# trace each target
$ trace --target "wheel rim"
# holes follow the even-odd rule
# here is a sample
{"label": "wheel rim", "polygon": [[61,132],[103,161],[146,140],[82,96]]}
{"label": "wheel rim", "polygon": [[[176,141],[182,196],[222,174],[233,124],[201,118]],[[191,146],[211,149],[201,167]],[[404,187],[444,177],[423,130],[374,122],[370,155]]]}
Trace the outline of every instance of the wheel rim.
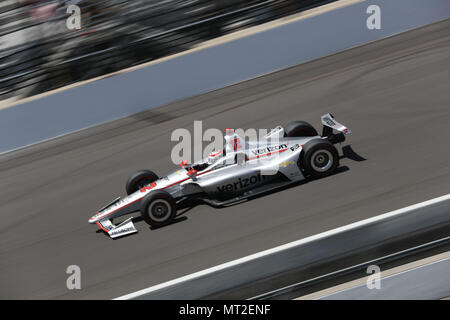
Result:
{"label": "wheel rim", "polygon": [[167,219],[170,215],[172,211],[172,210],[171,206],[169,202],[163,199],[159,199],[154,201],[149,205],[148,209],[148,213],[152,218],[152,220],[159,222],[161,222]]}
{"label": "wheel rim", "polygon": [[331,153],[327,150],[320,149],[313,153],[310,163],[314,171],[319,172],[325,172],[332,167],[333,163],[333,157]]}

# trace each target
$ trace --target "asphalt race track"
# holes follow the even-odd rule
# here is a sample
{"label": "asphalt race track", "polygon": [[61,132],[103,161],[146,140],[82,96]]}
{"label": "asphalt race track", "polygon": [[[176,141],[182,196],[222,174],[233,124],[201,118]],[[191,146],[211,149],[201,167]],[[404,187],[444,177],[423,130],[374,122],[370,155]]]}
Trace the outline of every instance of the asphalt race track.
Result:
{"label": "asphalt race track", "polygon": [[[51,299],[112,298],[259,251],[379,214],[450,193],[450,19],[436,24],[321,59],[247,82],[176,103],[2,156],[0,162],[0,299],[25,298]],[[337,120],[350,127],[353,133],[347,141],[358,156],[343,159],[341,172],[333,176],[315,181],[224,209],[214,209],[205,205],[198,206],[182,215],[175,224],[152,230],[142,221],[136,223],[139,233],[114,241],[86,222],[96,210],[119,195],[124,195],[125,179],[134,170],[148,168],[163,176],[176,167],[170,160],[170,152],[175,143],[170,141],[171,132],[178,127],[192,129],[194,120],[203,120],[203,128],[269,128],[295,120],[307,120],[320,129],[320,115],[332,112]],[[70,265],[81,266],[82,289],[69,291],[66,287],[66,268]]]}

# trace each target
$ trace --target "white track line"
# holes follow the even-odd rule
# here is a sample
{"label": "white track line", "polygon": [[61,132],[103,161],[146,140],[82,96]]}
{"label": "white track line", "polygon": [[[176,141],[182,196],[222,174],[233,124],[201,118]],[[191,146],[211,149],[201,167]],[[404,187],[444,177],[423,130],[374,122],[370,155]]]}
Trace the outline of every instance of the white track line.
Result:
{"label": "white track line", "polygon": [[393,211],[337,228],[321,233],[302,239],[298,240],[263,251],[222,264],[197,272],[172,280],[137,291],[114,299],[115,300],[126,300],[131,299],[165,288],[191,280],[219,271],[231,267],[241,264],[285,250],[314,241],[328,237],[386,219],[403,214],[407,212],[429,206],[450,199],[450,194],[448,194],[443,196],[419,203]]}

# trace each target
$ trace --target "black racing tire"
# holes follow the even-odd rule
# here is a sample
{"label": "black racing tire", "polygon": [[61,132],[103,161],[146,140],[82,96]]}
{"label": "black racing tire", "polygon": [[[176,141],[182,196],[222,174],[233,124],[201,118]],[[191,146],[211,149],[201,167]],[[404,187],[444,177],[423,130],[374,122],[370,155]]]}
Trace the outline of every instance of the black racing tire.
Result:
{"label": "black racing tire", "polygon": [[149,184],[159,179],[157,175],[153,172],[149,170],[140,170],[130,175],[126,183],[126,189],[127,195],[129,195],[137,191],[141,188],[148,184]]}
{"label": "black racing tire", "polygon": [[335,147],[329,142],[325,140],[321,139],[314,139],[309,141],[305,144],[300,158],[299,165],[300,167],[307,177],[316,178],[320,178],[328,176],[332,174],[336,169],[339,165],[339,158],[338,153]]}
{"label": "black racing tire", "polygon": [[156,227],[161,227],[170,224],[176,216],[177,210],[176,203],[172,196],[168,192],[161,190],[155,190],[146,195],[141,201],[140,209],[141,215],[145,222],[151,226]]}
{"label": "black racing tire", "polygon": [[287,137],[305,137],[318,136],[318,134],[316,130],[312,125],[305,121],[295,121],[290,123],[284,128],[285,132],[284,136]]}

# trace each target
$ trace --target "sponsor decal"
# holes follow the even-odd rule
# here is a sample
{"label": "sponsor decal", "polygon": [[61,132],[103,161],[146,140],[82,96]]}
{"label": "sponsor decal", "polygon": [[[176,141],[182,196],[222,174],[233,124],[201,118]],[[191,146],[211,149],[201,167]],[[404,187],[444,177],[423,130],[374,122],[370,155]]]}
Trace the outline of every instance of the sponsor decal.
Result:
{"label": "sponsor decal", "polygon": [[109,232],[110,236],[120,235],[121,234],[129,232],[133,232],[136,230],[132,227],[128,227],[126,228],[122,228],[118,230],[114,230]]}
{"label": "sponsor decal", "polygon": [[294,151],[298,149],[299,148],[301,147],[297,144],[296,144],[294,145],[290,148],[292,152],[293,151]]}
{"label": "sponsor decal", "polygon": [[141,192],[145,192],[154,188],[155,186],[156,188],[156,184],[157,183],[153,182],[148,186],[144,187],[140,189]]}
{"label": "sponsor decal", "polygon": [[285,149],[287,149],[287,144],[280,144],[282,145],[268,146],[263,148],[252,150],[252,153],[255,155],[260,155],[273,152],[279,151]]}
{"label": "sponsor decal", "polygon": [[330,126],[334,126],[336,125],[335,122],[328,117],[324,117],[323,120]]}
{"label": "sponsor decal", "polygon": [[244,178],[240,178],[236,181],[225,185],[219,186],[217,188],[218,191],[223,192],[233,192],[237,190],[243,189],[255,184],[256,184],[265,180],[266,176],[264,175],[258,174],[253,176]]}
{"label": "sponsor decal", "polygon": [[281,163],[280,162],[279,167],[286,167],[294,163],[293,161],[286,161]]}

